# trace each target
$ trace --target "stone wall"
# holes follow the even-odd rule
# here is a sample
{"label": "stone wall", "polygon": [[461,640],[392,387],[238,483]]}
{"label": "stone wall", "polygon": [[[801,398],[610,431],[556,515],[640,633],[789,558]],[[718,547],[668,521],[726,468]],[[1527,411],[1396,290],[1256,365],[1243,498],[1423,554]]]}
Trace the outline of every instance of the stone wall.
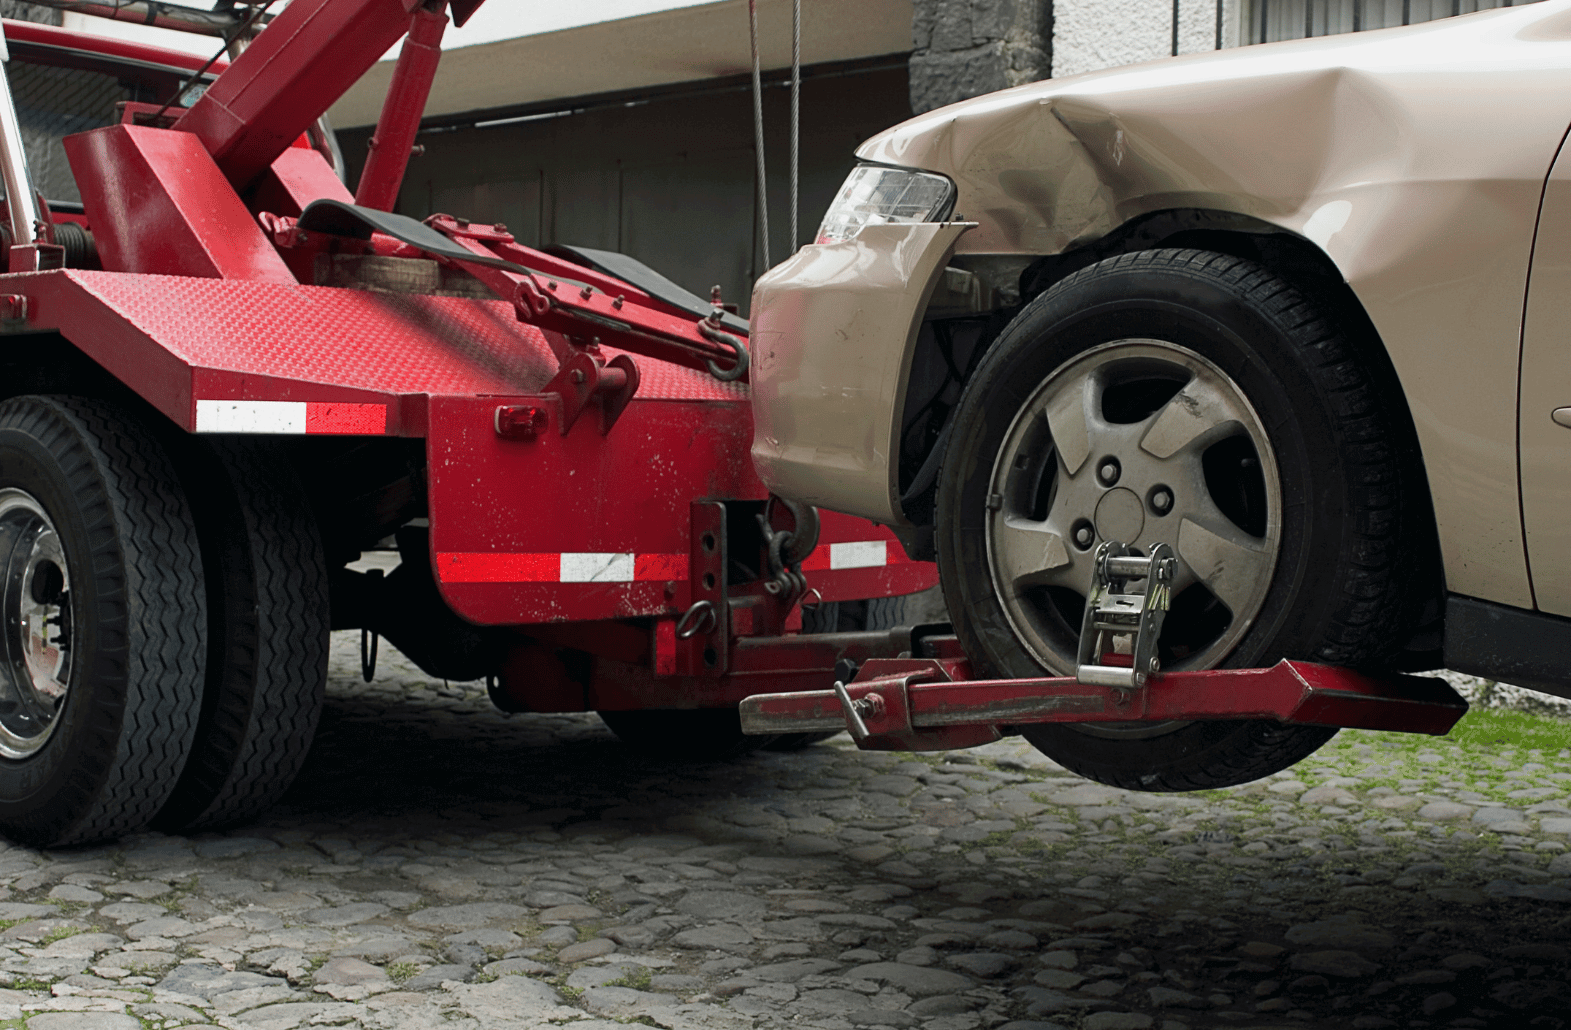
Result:
{"label": "stone wall", "polygon": [[910,61],[910,92],[914,114],[992,91],[1049,77],[1059,77],[1166,57],[1173,52],[1176,27],[1178,54],[1208,51],[1216,46],[1220,13],[1222,46],[1237,45],[1239,17],[1243,0],[1179,0],[1176,10],[1171,0],[913,0],[913,54]]}
{"label": "stone wall", "polygon": [[1053,0],[913,0],[913,54],[910,61],[910,88],[913,113],[920,113],[973,96],[1048,77],[1052,65]]}
{"label": "stone wall", "polygon": [[62,25],[63,15],[60,11],[17,0],[0,0],[0,18],[43,23],[53,25]]}

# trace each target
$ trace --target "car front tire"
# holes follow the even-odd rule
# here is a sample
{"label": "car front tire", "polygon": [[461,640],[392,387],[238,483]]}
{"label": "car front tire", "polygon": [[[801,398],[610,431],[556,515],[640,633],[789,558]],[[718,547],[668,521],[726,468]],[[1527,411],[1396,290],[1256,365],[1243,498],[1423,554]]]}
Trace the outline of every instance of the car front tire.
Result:
{"label": "car front tire", "polygon": [[[948,606],[963,645],[983,673],[1006,678],[1074,674],[1075,648],[1095,547],[1107,538],[1142,547],[1165,541],[1177,550],[1181,568],[1158,652],[1165,670],[1267,666],[1284,657],[1375,669],[1390,661],[1410,626],[1421,478],[1399,438],[1368,361],[1345,326],[1272,271],[1245,259],[1199,250],[1157,250],[1112,257],[1070,275],[1027,304],[994,345],[961,396],[939,489],[937,514],[939,561]],[[1321,746],[1335,730],[1257,720],[1023,726],[1027,740],[1063,766],[1100,782],[1143,791],[1193,790],[1247,782],[1289,766]]]}

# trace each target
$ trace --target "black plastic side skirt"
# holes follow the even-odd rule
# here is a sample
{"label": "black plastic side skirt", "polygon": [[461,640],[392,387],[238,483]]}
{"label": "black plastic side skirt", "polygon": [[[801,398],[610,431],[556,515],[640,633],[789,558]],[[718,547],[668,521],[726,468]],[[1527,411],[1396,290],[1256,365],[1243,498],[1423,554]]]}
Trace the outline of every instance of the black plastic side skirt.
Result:
{"label": "black plastic side skirt", "polygon": [[1571,699],[1571,619],[1515,608],[1452,594],[1446,601],[1443,655],[1446,668],[1492,679]]}

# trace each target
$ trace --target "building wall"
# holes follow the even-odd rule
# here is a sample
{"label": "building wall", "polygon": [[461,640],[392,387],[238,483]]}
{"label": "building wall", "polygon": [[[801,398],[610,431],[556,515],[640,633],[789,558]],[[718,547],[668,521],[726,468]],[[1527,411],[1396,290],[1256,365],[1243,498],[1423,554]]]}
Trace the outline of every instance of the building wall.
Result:
{"label": "building wall", "polygon": [[[424,155],[411,160],[398,211],[421,219],[439,211],[483,222],[503,222],[526,245],[568,244],[619,251],[639,259],[702,297],[716,284],[746,313],[752,282],[765,268],[755,189],[752,97],[747,83],[703,84],[639,100],[586,101],[574,109],[537,111],[512,124],[459,126],[420,134]],[[899,55],[870,67],[805,69],[802,96],[801,197],[798,242],[810,242],[826,209],[853,164],[855,147],[869,136],[910,116],[905,60]],[[777,264],[789,253],[789,90],[777,82],[764,91],[769,190],[770,261]],[[368,128],[339,133],[353,183],[364,160]]]}
{"label": "building wall", "polygon": [[1255,43],[1391,27],[1537,0],[915,0],[911,88],[913,110],[925,111],[1000,88],[1048,77],[1058,78],[1167,57]]}
{"label": "building wall", "polygon": [[20,0],[0,0],[0,18],[34,22],[52,25],[61,25],[63,20],[62,12],[54,9],[39,6]]}
{"label": "building wall", "polygon": [[[1215,50],[1220,37],[1223,46],[1235,44],[1241,2],[1235,0],[1181,0],[1175,5],[1164,0],[1054,0],[1053,77],[1060,77],[1182,54]],[[1222,32],[1218,32],[1218,13],[1222,19]]]}

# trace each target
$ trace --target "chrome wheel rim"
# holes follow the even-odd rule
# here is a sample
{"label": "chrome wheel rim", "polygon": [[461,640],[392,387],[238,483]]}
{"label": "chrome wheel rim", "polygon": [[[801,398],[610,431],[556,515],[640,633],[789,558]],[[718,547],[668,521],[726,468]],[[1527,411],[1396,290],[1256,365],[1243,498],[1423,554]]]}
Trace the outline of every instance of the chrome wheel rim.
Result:
{"label": "chrome wheel rim", "polygon": [[34,497],[18,489],[0,489],[0,624],[0,666],[0,756],[11,759],[26,758],[43,746],[53,734],[68,694],[72,664],[72,610],[70,574],[60,539],[48,514]]}
{"label": "chrome wheel rim", "polygon": [[[1276,566],[1281,536],[1281,489],[1276,459],[1263,424],[1236,382],[1208,359],[1180,345],[1152,339],[1126,339],[1100,345],[1066,362],[1045,379],[1021,407],[1005,436],[991,473],[985,523],[992,585],[1017,639],[1040,665],[1057,674],[1074,675],[1080,611],[1091,585],[1094,551],[1102,540],[1116,539],[1147,551],[1158,541],[1171,545],[1179,557],[1171,610],[1158,649],[1165,670],[1215,667],[1231,653],[1260,612]],[[1122,736],[1166,733],[1177,726],[1103,726],[1085,728],[1085,732]]]}

